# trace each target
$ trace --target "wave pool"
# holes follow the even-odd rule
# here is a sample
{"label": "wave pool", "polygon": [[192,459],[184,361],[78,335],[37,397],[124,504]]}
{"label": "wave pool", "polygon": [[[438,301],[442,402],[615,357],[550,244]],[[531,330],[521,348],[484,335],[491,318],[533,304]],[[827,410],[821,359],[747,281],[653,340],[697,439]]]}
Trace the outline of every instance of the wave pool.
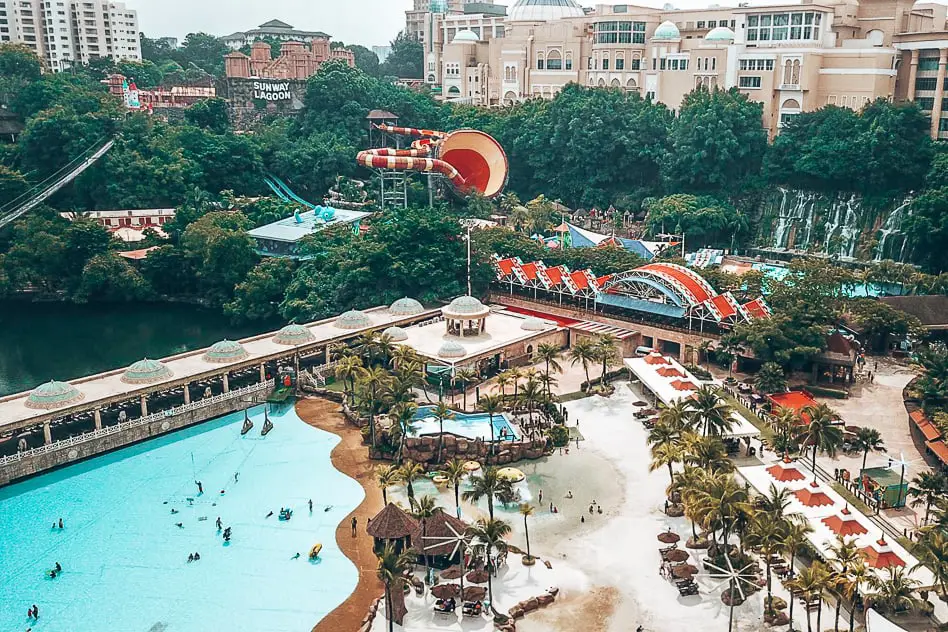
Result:
{"label": "wave pool", "polygon": [[[330,452],[340,439],[303,423],[292,408],[269,415],[275,426],[265,438],[260,435],[265,414],[261,406],[250,411],[255,426],[245,437],[240,435],[244,413],[229,415],[0,489],[0,630],[23,631],[30,625],[35,632],[90,632],[307,631],[352,593],[358,581],[358,571],[335,544],[335,528],[363,499],[362,486],[330,465]],[[217,517],[232,530],[231,542],[225,543],[215,524]],[[317,562],[308,561],[308,552],[317,541],[324,545]],[[289,522],[277,519],[282,506],[294,511]],[[59,561],[64,571],[53,579],[47,573]],[[33,603],[40,608],[37,622],[26,614]],[[201,560],[188,563],[188,555],[197,552]],[[195,481],[201,482],[205,493],[199,494]]]}

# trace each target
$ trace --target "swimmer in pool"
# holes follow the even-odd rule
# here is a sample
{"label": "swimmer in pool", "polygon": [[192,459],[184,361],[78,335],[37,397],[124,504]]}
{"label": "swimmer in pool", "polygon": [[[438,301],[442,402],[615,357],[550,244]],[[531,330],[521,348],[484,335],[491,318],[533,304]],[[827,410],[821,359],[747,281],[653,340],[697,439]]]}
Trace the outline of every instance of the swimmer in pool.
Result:
{"label": "swimmer in pool", "polygon": [[264,517],[267,518],[271,517],[274,513],[272,510]]}

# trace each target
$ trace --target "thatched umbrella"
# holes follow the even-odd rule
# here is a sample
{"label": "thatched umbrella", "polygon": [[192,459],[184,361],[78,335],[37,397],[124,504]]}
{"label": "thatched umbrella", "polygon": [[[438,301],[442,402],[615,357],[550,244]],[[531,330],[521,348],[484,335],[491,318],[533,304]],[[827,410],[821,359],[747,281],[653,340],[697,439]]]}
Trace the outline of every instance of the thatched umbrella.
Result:
{"label": "thatched umbrella", "polygon": [[460,578],[464,575],[464,571],[458,566],[454,566],[444,571],[440,574],[441,578],[447,580],[455,580]]}
{"label": "thatched umbrella", "polygon": [[669,551],[666,555],[667,560],[674,563],[687,561],[689,558],[688,552],[680,549],[674,549],[676,550]]}
{"label": "thatched umbrella", "polygon": [[466,580],[474,584],[482,584],[488,582],[489,576],[488,572],[484,570],[476,570],[468,573],[466,576]]}
{"label": "thatched umbrella", "polygon": [[633,402],[633,406],[638,407],[645,407],[649,404],[647,402],[639,400],[640,401],[637,401]]}
{"label": "thatched umbrella", "polygon": [[672,575],[676,578],[681,579],[690,578],[698,572],[698,568],[690,564],[681,564],[672,567]]}
{"label": "thatched umbrella", "polygon": [[438,599],[458,598],[461,594],[460,585],[451,583],[453,584],[440,584],[433,586],[430,590],[431,594]]}
{"label": "thatched umbrella", "polygon": [[483,601],[487,594],[487,589],[479,586],[471,586],[464,589],[463,594],[463,599],[466,601]]}
{"label": "thatched umbrella", "polygon": [[680,540],[680,536],[670,530],[669,530],[658,535],[658,540],[663,543],[668,544],[675,544]]}

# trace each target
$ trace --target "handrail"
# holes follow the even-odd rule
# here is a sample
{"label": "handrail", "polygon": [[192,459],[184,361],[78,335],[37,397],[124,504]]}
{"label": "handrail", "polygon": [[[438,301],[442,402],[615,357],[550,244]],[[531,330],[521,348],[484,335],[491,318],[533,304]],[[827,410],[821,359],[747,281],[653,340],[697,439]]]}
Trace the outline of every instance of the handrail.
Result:
{"label": "handrail", "polygon": [[109,140],[96,151],[64,176],[54,182],[39,194],[12,211],[0,217],[0,229],[9,224],[25,214],[49,198],[72,181],[108,152],[114,144],[115,140]]}
{"label": "handrail", "polygon": [[271,389],[274,385],[274,380],[270,379],[259,383],[196,401],[166,410],[158,412],[79,435],[0,458],[0,467],[25,459],[55,451],[114,434],[136,427],[177,416],[191,411],[207,407],[217,403],[233,400],[249,394]]}

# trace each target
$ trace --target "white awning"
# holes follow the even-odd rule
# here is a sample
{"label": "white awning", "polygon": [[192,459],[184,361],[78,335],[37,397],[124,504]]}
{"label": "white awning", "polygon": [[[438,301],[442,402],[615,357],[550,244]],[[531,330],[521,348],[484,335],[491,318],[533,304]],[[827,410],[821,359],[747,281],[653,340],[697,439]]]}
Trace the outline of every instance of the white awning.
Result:
{"label": "white awning", "polygon": [[889,621],[873,609],[869,608],[866,612],[866,628],[867,632],[906,632],[903,628]]}

